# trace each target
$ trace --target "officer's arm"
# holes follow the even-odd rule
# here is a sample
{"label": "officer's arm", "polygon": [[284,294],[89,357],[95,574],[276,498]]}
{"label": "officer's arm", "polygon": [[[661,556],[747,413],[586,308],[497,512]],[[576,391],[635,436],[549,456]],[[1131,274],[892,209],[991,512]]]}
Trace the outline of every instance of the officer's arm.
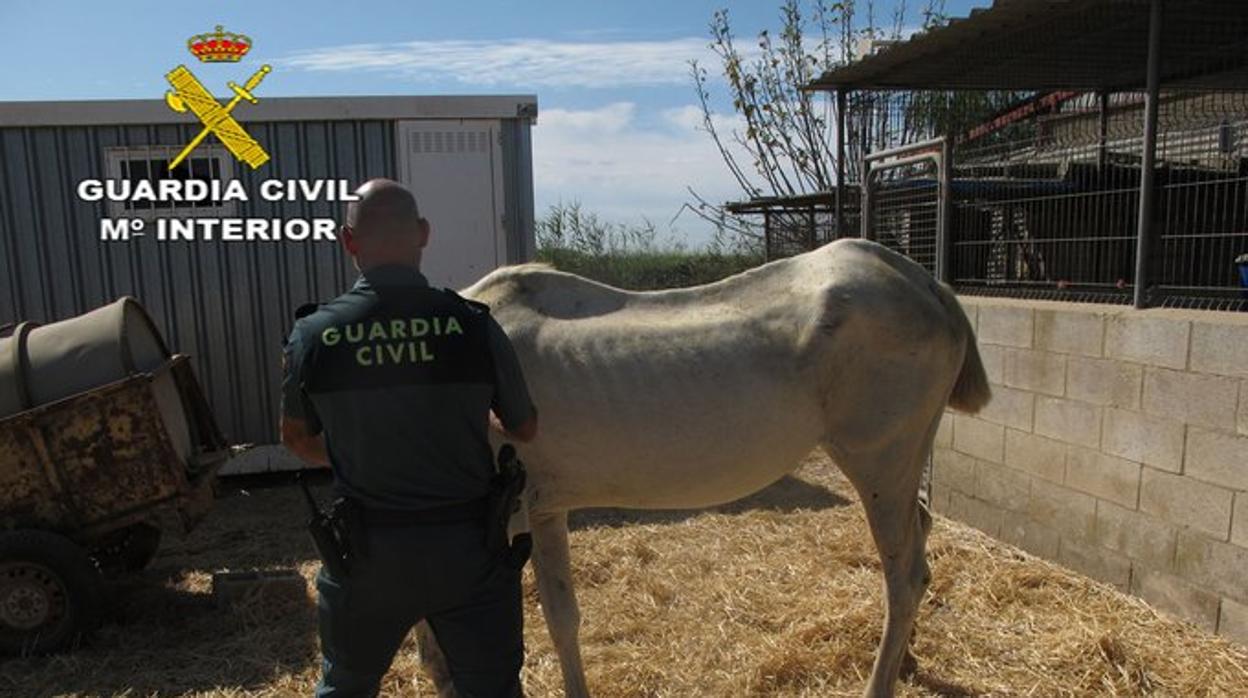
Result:
{"label": "officer's arm", "polygon": [[525,442],[533,440],[538,432],[537,411],[532,403],[519,362],[509,338],[491,316],[488,321],[490,345],[494,366],[495,393],[492,403],[491,426],[516,441]]}
{"label": "officer's arm", "polygon": [[538,425],[536,412],[528,419],[515,428],[509,429],[504,426],[501,420],[495,412],[491,411],[490,417],[491,427],[496,430],[503,433],[508,437],[514,440],[524,443],[530,442],[536,437],[538,430]]}
{"label": "officer's arm", "polygon": [[279,426],[282,442],[289,450],[308,463],[320,467],[329,467],[329,461],[319,419],[303,387],[303,371],[304,347],[298,324],[285,344],[283,356],[282,402]]}
{"label": "officer's arm", "polygon": [[310,428],[305,420],[283,414],[280,421],[280,427],[282,442],[286,447],[306,462],[319,467],[329,467],[329,461],[324,439],[322,434],[313,434]]}

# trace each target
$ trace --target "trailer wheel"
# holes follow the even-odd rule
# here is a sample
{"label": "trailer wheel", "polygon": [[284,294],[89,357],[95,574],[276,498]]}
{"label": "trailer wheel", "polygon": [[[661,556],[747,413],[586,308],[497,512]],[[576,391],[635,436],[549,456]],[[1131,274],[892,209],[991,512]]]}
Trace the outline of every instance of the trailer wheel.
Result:
{"label": "trailer wheel", "polygon": [[61,535],[37,530],[23,530],[0,533],[0,651],[9,654],[25,654],[53,652],[70,646],[96,626],[102,614],[104,602],[102,579],[95,565],[82,548]]}

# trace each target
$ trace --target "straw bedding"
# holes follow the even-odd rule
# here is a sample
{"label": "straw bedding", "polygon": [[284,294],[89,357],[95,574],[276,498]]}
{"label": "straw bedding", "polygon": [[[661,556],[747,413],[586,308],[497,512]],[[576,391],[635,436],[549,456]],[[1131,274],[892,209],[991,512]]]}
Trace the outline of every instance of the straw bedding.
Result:
{"label": "straw bedding", "polygon": [[[882,620],[880,568],[860,510],[847,486],[825,458],[813,453],[797,474],[742,502],[707,512],[587,512],[573,516],[572,559],[584,619],[581,636],[590,686],[599,698],[658,696],[857,696],[869,671]],[[934,581],[920,611],[913,649],[918,668],[898,689],[902,696],[1036,695],[1244,695],[1248,687],[1248,651],[1153,610],[1143,602],[1019,552],[958,523],[937,517],[929,547]],[[184,695],[208,697],[309,695],[318,675],[313,598],[275,606],[255,603],[220,612],[211,605],[211,573],[217,570],[295,566],[309,581],[316,572],[297,489],[269,484],[247,491],[232,483],[207,522],[185,540],[168,540],[151,568],[138,576],[113,583],[117,611],[112,621],[78,652],[49,658],[11,659],[0,664],[0,694],[19,696],[123,696]],[[562,695],[558,664],[545,629],[530,569],[526,574],[527,659],[523,678],[531,697]],[[432,695],[409,638],[385,680],[385,695]]]}

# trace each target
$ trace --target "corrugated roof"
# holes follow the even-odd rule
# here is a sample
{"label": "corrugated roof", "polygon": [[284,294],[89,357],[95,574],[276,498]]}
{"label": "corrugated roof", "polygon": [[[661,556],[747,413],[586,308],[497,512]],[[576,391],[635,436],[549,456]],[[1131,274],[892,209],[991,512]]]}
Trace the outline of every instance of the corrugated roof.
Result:
{"label": "corrugated roof", "polygon": [[[1150,0],[995,0],[991,7],[972,11],[968,18],[952,20],[863,59],[827,72],[806,89],[892,90],[945,89],[994,90],[1049,90],[1072,89],[1117,91],[1142,88],[1145,83]],[[1172,88],[1248,90],[1248,0],[1164,0],[1162,85]]]}
{"label": "corrugated roof", "polygon": [[[246,106],[234,114],[240,123],[287,121],[500,118],[537,119],[537,98],[533,95],[449,95],[441,96],[274,97],[261,98],[258,104]],[[35,126],[101,125],[196,124],[194,116],[172,111],[163,99],[142,100],[22,101],[0,102],[0,127]]]}

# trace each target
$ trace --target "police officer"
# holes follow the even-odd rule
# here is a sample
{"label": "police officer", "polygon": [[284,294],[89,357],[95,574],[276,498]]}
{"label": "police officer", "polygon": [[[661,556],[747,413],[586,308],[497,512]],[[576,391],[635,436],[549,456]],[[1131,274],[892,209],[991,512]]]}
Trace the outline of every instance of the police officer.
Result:
{"label": "police officer", "polygon": [[519,675],[523,657],[520,573],[487,549],[485,502],[494,465],[486,431],[492,426],[516,441],[530,441],[537,433],[536,415],[511,343],[484,306],[429,286],[419,267],[431,231],[410,192],[396,181],[375,178],[357,189],[359,200],[350,204],[340,237],[361,275],[350,291],[298,318],[285,349],[281,430],[283,443],[307,462],[333,469],[335,490],[362,514],[351,519],[352,564],[342,579],[322,567],[317,579],[319,631],[324,660],[316,696],[374,696],[399,646],[416,621],[427,620],[447,660],[453,683],[461,697],[501,698],[521,695]]}

